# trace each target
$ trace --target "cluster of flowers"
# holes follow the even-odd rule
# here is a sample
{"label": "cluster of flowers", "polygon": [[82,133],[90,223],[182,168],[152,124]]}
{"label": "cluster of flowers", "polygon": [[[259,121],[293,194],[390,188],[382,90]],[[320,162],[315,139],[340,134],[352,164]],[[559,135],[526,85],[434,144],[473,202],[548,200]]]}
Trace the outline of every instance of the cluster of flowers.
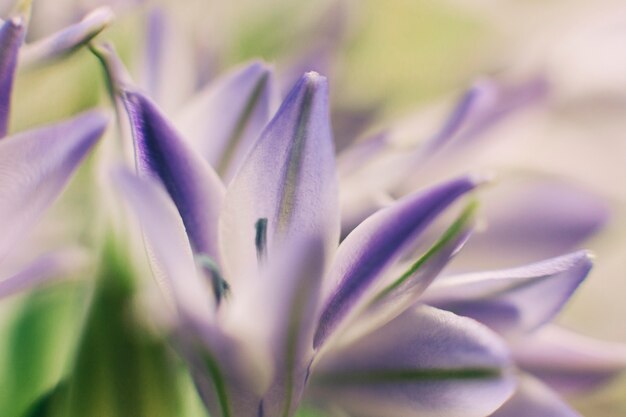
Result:
{"label": "cluster of flowers", "polygon": [[[592,269],[591,256],[584,250],[509,269],[465,274],[441,274],[471,241],[478,206],[472,193],[489,179],[468,174],[422,187],[415,168],[439,164],[473,143],[471,139],[537,92],[536,82],[512,92],[484,80],[467,91],[439,131],[419,147],[397,150],[387,132],[365,139],[335,155],[326,78],[314,72],[304,73],[281,102],[272,67],[258,61],[233,69],[200,91],[175,115],[165,114],[154,96],[135,85],[110,45],[93,43],[89,46],[103,65],[121,124],[131,128],[135,169],[109,166],[114,187],[141,224],[147,253],[166,302],[176,351],[186,362],[204,404],[213,417],[292,417],[304,402],[330,415],[372,417],[409,416],[578,416],[555,392],[570,394],[592,389],[611,379],[626,366],[626,356],[621,348],[593,341],[549,324]],[[4,260],[12,246],[56,199],[80,163],[104,133],[110,120],[98,111],[90,111],[67,121],[18,134],[0,140],[0,223],[0,259]],[[1,23],[0,41],[0,134],[6,135],[15,68],[57,58],[89,42],[112,18],[103,8],[50,38],[23,45],[27,19],[19,15]],[[67,253],[46,255],[17,274],[0,281],[0,296],[6,296],[62,274],[68,263]],[[158,50],[158,33],[147,39],[147,50]],[[482,244],[495,249],[501,244],[497,234]],[[604,211],[582,214],[601,223]],[[568,235],[565,247],[581,237]]]}

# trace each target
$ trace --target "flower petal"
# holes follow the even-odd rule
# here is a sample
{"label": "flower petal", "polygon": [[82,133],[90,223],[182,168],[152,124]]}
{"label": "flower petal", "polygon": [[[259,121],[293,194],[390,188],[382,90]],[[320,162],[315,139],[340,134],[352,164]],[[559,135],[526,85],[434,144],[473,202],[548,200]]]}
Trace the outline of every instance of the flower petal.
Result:
{"label": "flower petal", "polygon": [[177,124],[185,138],[189,139],[200,153],[216,170],[224,179],[226,183],[230,181],[275,111],[278,99],[272,68],[261,62],[256,61],[228,72],[199,93],[183,110],[177,119]]}
{"label": "flower petal", "polygon": [[422,306],[410,310],[386,325],[354,342],[329,351],[314,366],[311,381],[313,389],[312,395],[321,399],[323,403],[335,403],[352,415],[374,417],[399,416],[408,417],[444,415],[448,417],[460,417],[483,416],[493,411],[507,399],[514,389],[510,359],[504,343],[485,327],[472,320],[426,306]]}
{"label": "flower petal", "polygon": [[46,254],[39,257],[15,275],[0,280],[0,299],[51,281],[57,278],[64,278],[82,268],[86,263],[86,253],[78,249],[69,249]]}
{"label": "flower petal", "polygon": [[6,136],[8,129],[10,107],[13,85],[18,53],[24,39],[25,33],[25,24],[23,19],[16,17],[1,23],[0,30],[0,138]]}
{"label": "flower petal", "polygon": [[124,103],[129,117],[135,145],[137,167],[140,174],[158,178],[164,185],[175,204],[182,218],[194,252],[204,254],[219,262],[219,253],[217,245],[217,233],[218,215],[223,194],[223,185],[213,170],[179,135],[153,102],[139,92],[128,90],[123,93]]}
{"label": "flower petal", "polygon": [[430,248],[415,261],[404,263],[400,268],[392,268],[394,280],[385,280],[385,286],[375,293],[369,302],[364,305],[364,311],[355,313],[356,321],[350,323],[347,330],[348,334],[361,334],[368,329],[376,328],[392,320],[418,301],[418,299],[443,269],[461,249],[470,237],[473,225],[473,215],[477,205],[473,201],[465,209],[457,219]]}
{"label": "flower petal", "polygon": [[324,252],[328,254],[336,249],[339,233],[339,215],[333,144],[328,111],[327,81],[315,72],[304,75],[286,99],[277,114],[260,137],[227,190],[220,222],[220,243],[228,275],[238,281],[252,275],[249,267],[256,265],[255,224],[262,218],[266,222],[267,252],[270,257],[279,241],[285,244],[293,240],[301,240],[303,236],[324,236]]}
{"label": "flower petal", "polygon": [[36,221],[61,192],[80,162],[104,132],[108,119],[99,112],[92,111],[84,113],[70,120],[21,133],[7,138],[0,142],[0,194],[2,198],[0,205],[0,261],[7,253],[17,240],[31,229]]}
{"label": "flower petal", "polygon": [[559,397],[538,381],[531,377],[525,376],[521,380],[516,392],[503,406],[489,417],[525,417],[530,416],[553,417],[583,417],[566,404]]}
{"label": "flower petal", "polygon": [[161,7],[151,4],[152,8],[149,13],[146,24],[145,43],[142,48],[143,54],[140,61],[140,71],[139,84],[158,105],[167,112],[173,114],[188,102],[196,88],[199,81],[198,66],[199,55],[198,46],[184,29],[180,27],[172,15],[163,5]]}
{"label": "flower petal", "polygon": [[245,342],[266,357],[264,362],[272,364],[273,377],[269,390],[263,399],[263,408],[266,416],[292,415],[297,406],[305,384],[307,370],[313,355],[312,342],[325,262],[322,240],[305,237],[303,241],[291,243],[268,261],[257,278],[251,281],[236,294],[228,305],[227,312],[231,314],[223,326],[226,332],[230,329],[240,335],[245,335]]}
{"label": "flower petal", "polygon": [[19,56],[19,64],[21,69],[43,64],[47,62],[61,57],[74,51],[83,45],[87,43],[107,27],[112,21],[114,17],[112,10],[108,7],[100,7],[88,14],[79,22],[61,30],[45,38],[25,45],[22,49]]}
{"label": "flower petal", "polygon": [[325,304],[315,336],[315,347],[320,346],[354,307],[364,294],[387,267],[401,255],[403,251],[430,223],[459,197],[475,188],[477,184],[476,179],[465,177],[448,182],[403,198],[391,206],[374,214],[354,230],[341,244],[330,272],[330,284],[335,286]]}
{"label": "flower petal", "polygon": [[483,232],[476,235],[464,250],[457,261],[457,266],[466,270],[477,267],[493,269],[502,268],[506,265],[523,264],[534,260],[557,256],[574,250],[606,224],[610,216],[609,204],[598,195],[564,181],[541,177],[529,179],[508,179],[486,191],[480,198],[489,227]]}
{"label": "flower petal", "polygon": [[626,369],[626,347],[622,344],[605,342],[593,339],[553,326],[545,326],[534,333],[513,343],[511,347],[518,366],[534,375],[558,391],[565,394],[574,394],[591,390],[599,387],[613,379]]}
{"label": "flower petal", "polygon": [[196,269],[191,248],[175,208],[165,192],[153,181],[140,178],[125,170],[114,172],[114,182],[140,222],[147,241],[147,249],[152,262],[156,278],[166,295],[170,296],[175,308],[181,313],[184,319],[195,320],[201,323],[205,323],[213,317],[213,298],[208,288],[198,275]]}
{"label": "flower petal", "polygon": [[510,333],[521,331],[526,332],[531,331],[548,322],[557,314],[579,285],[586,277],[592,266],[590,254],[584,250],[570,254],[518,268],[507,270],[484,272],[456,276],[436,281],[427,291],[422,299],[425,303],[476,319],[501,332]]}

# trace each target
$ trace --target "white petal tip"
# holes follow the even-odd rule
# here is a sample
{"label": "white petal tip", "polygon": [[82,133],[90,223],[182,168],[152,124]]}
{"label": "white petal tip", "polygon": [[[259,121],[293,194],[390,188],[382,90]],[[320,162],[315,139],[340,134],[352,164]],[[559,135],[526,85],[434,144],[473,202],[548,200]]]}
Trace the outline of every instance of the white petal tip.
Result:
{"label": "white petal tip", "polygon": [[473,173],[468,176],[469,181],[473,183],[476,187],[488,184],[494,184],[497,179],[497,175],[493,172],[481,172],[479,173]]}
{"label": "white petal tip", "polygon": [[318,86],[322,84],[326,84],[327,78],[314,71],[311,71],[306,73],[302,76],[308,85],[313,85]]}
{"label": "white petal tip", "polygon": [[114,19],[115,15],[111,7],[107,6],[103,6],[98,8],[87,14],[83,20],[93,19],[98,21],[100,25],[104,27],[109,25]]}

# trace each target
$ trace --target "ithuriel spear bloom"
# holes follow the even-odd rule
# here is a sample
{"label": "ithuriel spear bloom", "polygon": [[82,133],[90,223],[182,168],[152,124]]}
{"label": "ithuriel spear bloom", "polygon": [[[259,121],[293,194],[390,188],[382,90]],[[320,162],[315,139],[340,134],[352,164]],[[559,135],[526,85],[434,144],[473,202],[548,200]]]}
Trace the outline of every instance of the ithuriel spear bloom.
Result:
{"label": "ithuriel spear bloom", "polygon": [[416,304],[421,294],[465,242],[471,230],[473,206],[469,205],[439,241],[416,262],[397,275],[398,262],[411,251],[424,230],[452,204],[479,184],[475,179],[464,176],[407,196],[363,221],[340,245],[338,197],[333,144],[330,131],[325,78],[309,72],[296,84],[225,187],[210,165],[188,144],[150,99],[113,73],[114,91],[123,101],[133,133],[138,177],[125,171],[116,173],[116,183],[142,223],[157,276],[178,316],[175,333],[179,349],[190,364],[198,389],[214,416],[291,416],[303,400],[354,415],[380,416],[397,415],[485,416],[497,409],[514,391],[513,365],[502,340],[473,320]]}
{"label": "ithuriel spear bloom", "polygon": [[[298,82],[266,129],[225,191],[210,167],[186,145],[152,103],[140,93],[127,89],[123,92],[134,135],[140,179],[129,174],[117,175],[118,185],[141,219],[149,242],[179,313],[183,349],[193,368],[199,389],[214,416],[289,416],[295,412],[303,395],[350,408],[365,407],[376,415],[485,415],[497,408],[514,388],[509,359],[501,342],[477,323],[438,310],[406,304],[402,310],[388,309],[381,326],[363,332],[353,340],[344,340],[344,329],[379,287],[377,279],[407,248],[426,226],[452,203],[478,185],[472,178],[461,178],[410,196],[365,222],[337,248],[339,223],[333,147],[328,118],[326,80],[310,72]],[[402,288],[413,300],[459,243],[457,236]],[[182,236],[164,193],[146,178],[158,178],[171,196],[189,236],[189,247],[174,238]],[[195,272],[192,250],[213,282],[211,290]]]}

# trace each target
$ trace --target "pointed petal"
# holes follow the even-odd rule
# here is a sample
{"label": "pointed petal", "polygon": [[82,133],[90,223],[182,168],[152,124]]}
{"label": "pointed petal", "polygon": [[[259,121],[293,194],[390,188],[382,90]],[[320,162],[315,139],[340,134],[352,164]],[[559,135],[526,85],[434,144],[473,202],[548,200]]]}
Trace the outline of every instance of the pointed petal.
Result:
{"label": "pointed petal", "polygon": [[590,255],[587,251],[580,251],[571,254],[514,269],[470,274],[451,277],[437,281],[429,288],[422,298],[423,302],[481,321],[496,330],[504,333],[529,332],[550,321],[560,310],[587,275],[592,266]]}
{"label": "pointed petal", "polygon": [[518,366],[534,375],[558,391],[569,395],[592,390],[605,384],[626,370],[626,346],[622,344],[605,342],[580,335],[555,326],[546,326],[531,335],[512,344],[512,350]]}
{"label": "pointed petal", "polygon": [[200,323],[205,323],[213,317],[213,298],[208,288],[197,274],[192,252],[182,224],[175,208],[165,192],[153,181],[146,179],[142,179],[125,170],[114,172],[114,182],[138,219],[141,225],[147,241],[147,250],[152,262],[156,278],[164,291],[184,319],[196,320]]}
{"label": "pointed petal", "polygon": [[226,183],[230,181],[275,111],[278,99],[272,68],[261,62],[255,61],[242,67],[237,68],[227,73],[199,93],[183,110],[177,119],[177,124],[186,139],[190,140],[203,157],[211,164],[222,177]]}
{"label": "pointed petal", "polygon": [[66,249],[68,250],[58,251],[41,256],[31,263],[18,273],[7,278],[0,279],[0,299],[22,291],[27,290],[42,284],[48,283],[55,279],[62,278],[66,278],[78,270],[85,266],[87,259],[87,253],[78,249]]}
{"label": "pointed petal", "polygon": [[567,404],[548,388],[538,381],[533,378],[527,376],[522,378],[518,387],[514,395],[499,409],[489,417],[525,417],[530,416],[553,417],[582,417],[580,414],[570,407]]}
{"label": "pointed petal", "polygon": [[353,231],[341,244],[330,272],[330,284],[336,286],[325,304],[315,336],[315,347],[320,346],[354,307],[385,269],[402,254],[404,249],[440,214],[458,198],[476,187],[477,181],[471,178],[460,178],[406,197],[389,207],[378,212],[369,218]]}
{"label": "pointed petal", "polygon": [[229,319],[223,326],[226,330],[231,329],[241,335],[245,335],[245,342],[252,345],[256,351],[260,351],[267,359],[263,362],[272,364],[273,376],[268,393],[263,400],[264,413],[269,416],[291,415],[297,406],[305,384],[307,369],[313,354],[312,344],[316,313],[319,301],[323,273],[324,259],[323,245],[320,239],[312,239],[306,236],[303,241],[293,243],[279,252],[265,264],[259,276],[241,289],[228,305]]}
{"label": "pointed petal", "polygon": [[76,50],[87,43],[107,27],[112,21],[114,17],[112,10],[108,7],[100,7],[88,14],[79,22],[61,30],[45,38],[28,44],[23,47],[19,56],[19,64],[21,69],[43,64],[52,60],[57,59]]}
{"label": "pointed petal", "polygon": [[67,121],[21,133],[7,138],[0,142],[0,204],[0,260],[4,257],[17,240],[31,229],[42,214],[54,201],[61,192],[80,162],[104,132],[108,119],[99,112],[92,111],[85,113]]}
{"label": "pointed petal", "polygon": [[8,129],[10,107],[13,85],[18,53],[24,39],[25,33],[25,25],[23,19],[17,17],[1,23],[0,30],[0,138],[6,136]]}
{"label": "pointed petal", "polygon": [[220,221],[220,243],[229,277],[239,280],[251,275],[247,269],[256,265],[256,256],[254,227],[259,219],[267,219],[267,254],[271,257],[276,244],[299,240],[304,236],[324,236],[324,251],[327,255],[336,248],[339,234],[339,215],[333,144],[329,121],[326,79],[315,73],[309,73],[304,75],[286,99],[277,114],[265,130],[228,188]]}
{"label": "pointed petal", "polygon": [[204,254],[219,262],[219,254],[217,246],[217,231],[218,215],[223,194],[223,187],[220,180],[211,168],[178,134],[156,106],[147,97],[136,91],[126,91],[123,96],[125,106],[129,117],[135,145],[137,167],[140,174],[158,178],[164,185],[175,204],[182,218],[194,252]]}
{"label": "pointed petal", "polygon": [[329,350],[314,367],[311,379],[313,394],[325,402],[338,404],[352,415],[375,417],[398,416],[408,417],[444,415],[448,417],[484,416],[497,408],[507,399],[514,389],[510,358],[502,341],[486,328],[473,320],[428,307],[423,306],[408,311],[383,327],[352,343],[335,350]]}

